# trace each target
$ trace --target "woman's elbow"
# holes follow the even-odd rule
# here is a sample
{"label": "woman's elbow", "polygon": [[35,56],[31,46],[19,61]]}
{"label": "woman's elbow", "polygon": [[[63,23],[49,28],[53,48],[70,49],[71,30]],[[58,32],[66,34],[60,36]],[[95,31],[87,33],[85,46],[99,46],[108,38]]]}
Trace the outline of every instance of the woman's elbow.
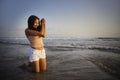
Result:
{"label": "woman's elbow", "polygon": [[42,35],[43,38],[47,37],[45,36],[47,35]]}
{"label": "woman's elbow", "polygon": [[45,37],[43,33],[42,35],[40,32],[39,36],[41,37]]}
{"label": "woman's elbow", "polygon": [[44,35],[41,37],[45,38],[47,36]]}

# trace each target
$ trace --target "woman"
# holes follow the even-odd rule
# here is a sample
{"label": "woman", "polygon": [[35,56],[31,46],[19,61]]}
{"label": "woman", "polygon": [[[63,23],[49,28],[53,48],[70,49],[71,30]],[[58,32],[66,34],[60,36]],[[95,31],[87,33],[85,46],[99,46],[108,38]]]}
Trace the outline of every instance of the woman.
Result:
{"label": "woman", "polygon": [[44,48],[44,46],[43,42],[42,37],[45,37],[46,35],[46,24],[45,19],[42,19],[40,22],[40,20],[37,16],[31,15],[28,19],[28,27],[26,30],[25,28],[25,32],[26,36],[30,43],[30,48],[31,46],[29,56],[29,61],[31,62],[32,66],[32,70],[35,72],[46,71],[46,56]]}

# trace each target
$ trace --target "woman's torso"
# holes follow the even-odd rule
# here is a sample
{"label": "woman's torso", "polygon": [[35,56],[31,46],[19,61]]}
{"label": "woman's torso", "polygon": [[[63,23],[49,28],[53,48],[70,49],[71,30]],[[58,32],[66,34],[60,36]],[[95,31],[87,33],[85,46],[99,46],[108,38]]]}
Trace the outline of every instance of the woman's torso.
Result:
{"label": "woman's torso", "polygon": [[38,36],[28,36],[28,39],[30,43],[30,46],[35,49],[41,50],[45,47],[44,46],[43,42],[42,37]]}

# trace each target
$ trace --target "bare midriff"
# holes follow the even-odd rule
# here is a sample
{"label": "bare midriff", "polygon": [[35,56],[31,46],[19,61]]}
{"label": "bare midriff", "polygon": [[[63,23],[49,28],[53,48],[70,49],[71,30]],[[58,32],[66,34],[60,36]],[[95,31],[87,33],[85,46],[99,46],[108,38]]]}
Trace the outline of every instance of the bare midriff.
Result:
{"label": "bare midriff", "polygon": [[35,49],[40,50],[44,49],[44,45],[43,42],[42,37],[38,36],[28,36],[28,39],[30,43],[30,46]]}

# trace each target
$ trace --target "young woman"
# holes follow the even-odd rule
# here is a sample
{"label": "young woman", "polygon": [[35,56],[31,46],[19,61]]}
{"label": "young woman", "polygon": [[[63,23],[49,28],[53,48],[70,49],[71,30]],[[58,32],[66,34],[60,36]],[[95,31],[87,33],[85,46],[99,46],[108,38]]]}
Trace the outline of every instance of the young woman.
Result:
{"label": "young woman", "polygon": [[42,19],[40,22],[40,20],[37,16],[31,15],[28,19],[28,27],[29,28],[25,29],[25,32],[26,36],[30,43],[30,47],[29,60],[32,65],[32,70],[35,72],[46,71],[46,56],[43,42],[42,37],[43,39],[46,35],[46,23],[45,19]]}

